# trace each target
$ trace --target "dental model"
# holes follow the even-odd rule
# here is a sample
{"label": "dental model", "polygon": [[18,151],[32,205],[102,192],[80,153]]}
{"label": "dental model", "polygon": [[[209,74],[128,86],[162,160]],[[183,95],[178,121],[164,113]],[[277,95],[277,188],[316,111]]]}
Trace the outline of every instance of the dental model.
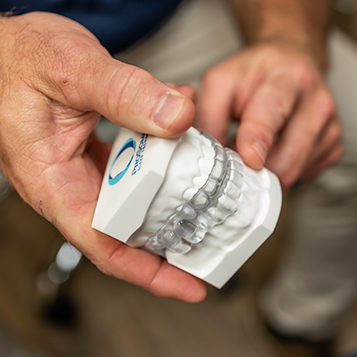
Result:
{"label": "dental model", "polygon": [[279,182],[276,176],[266,169],[255,171],[246,166],[238,154],[220,144],[210,136],[191,127],[182,137],[171,139],[163,139],[138,133],[125,129],[120,129],[113,146],[104,177],[92,225],[96,229],[105,233],[133,247],[140,247],[166,258],[169,263],[219,288],[223,286],[230,278],[268,237],[274,229],[281,209],[281,191]]}

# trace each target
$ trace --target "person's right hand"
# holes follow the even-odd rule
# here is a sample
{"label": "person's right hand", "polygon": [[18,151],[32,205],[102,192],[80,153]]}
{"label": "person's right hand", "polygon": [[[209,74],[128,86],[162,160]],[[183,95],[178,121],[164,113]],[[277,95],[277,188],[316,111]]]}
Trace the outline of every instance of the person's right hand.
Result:
{"label": "person's right hand", "polygon": [[[118,125],[138,131],[165,137],[178,136],[191,126],[195,115],[194,105],[190,99],[176,90],[162,83],[146,72],[113,59],[90,32],[75,22],[57,15],[45,13],[30,13],[19,17],[0,18],[0,77],[1,81],[0,102],[0,163],[1,169],[19,193],[33,208],[56,226],[66,239],[82,252],[105,273],[138,285],[159,296],[170,297],[192,302],[202,301],[206,292],[204,283],[190,275],[170,265],[161,258],[143,250],[132,248],[91,228],[91,223],[102,178],[102,172],[108,153],[108,146],[100,142],[92,132],[101,115]],[[181,91],[190,94],[190,89],[186,87]]]}

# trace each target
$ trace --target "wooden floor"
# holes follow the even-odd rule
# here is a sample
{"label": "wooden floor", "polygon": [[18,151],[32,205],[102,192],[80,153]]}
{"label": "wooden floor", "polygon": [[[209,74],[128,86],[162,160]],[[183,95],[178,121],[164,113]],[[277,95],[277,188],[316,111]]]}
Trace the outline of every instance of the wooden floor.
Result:
{"label": "wooden floor", "polygon": [[[51,264],[59,247],[63,242],[58,232],[38,215],[13,193],[0,208],[0,316],[2,323],[18,342],[34,351],[34,356],[75,357],[137,357],[215,357],[220,356],[269,357],[280,356],[274,343],[266,333],[255,311],[255,293],[271,273],[282,246],[284,226],[280,225],[277,233],[267,241],[240,271],[232,288],[218,290],[210,287],[207,299],[202,304],[192,305],[170,300],[157,298],[138,288],[104,275],[84,259],[61,293],[73,303],[76,318],[73,323],[64,326],[44,318],[44,308],[50,299],[37,290],[39,274]],[[343,353],[357,348],[357,312],[344,323],[338,349]],[[298,349],[291,356],[303,356]]]}

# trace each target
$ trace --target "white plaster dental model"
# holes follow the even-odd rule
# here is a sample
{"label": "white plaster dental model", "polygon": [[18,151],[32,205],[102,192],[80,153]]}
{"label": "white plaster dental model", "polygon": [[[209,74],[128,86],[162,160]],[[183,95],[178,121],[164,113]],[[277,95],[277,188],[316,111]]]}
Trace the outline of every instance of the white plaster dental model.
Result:
{"label": "white plaster dental model", "polygon": [[267,238],[274,229],[281,209],[281,191],[279,182],[275,175],[266,169],[255,171],[245,166],[237,153],[220,145],[215,139],[200,131],[191,128],[178,139],[163,139],[138,133],[125,129],[120,129],[112,149],[104,177],[93,221],[93,227],[133,247],[141,247],[164,257],[173,265],[196,276],[217,287],[221,288]]}

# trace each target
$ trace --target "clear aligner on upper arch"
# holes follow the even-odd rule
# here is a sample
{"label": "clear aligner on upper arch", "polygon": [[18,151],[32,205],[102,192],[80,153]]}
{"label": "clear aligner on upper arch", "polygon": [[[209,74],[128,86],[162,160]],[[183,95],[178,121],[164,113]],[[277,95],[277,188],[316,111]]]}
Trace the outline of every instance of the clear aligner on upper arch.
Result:
{"label": "clear aligner on upper arch", "polygon": [[166,249],[180,254],[184,254],[190,251],[193,245],[197,244],[203,240],[207,231],[216,225],[221,224],[231,215],[237,211],[238,207],[238,200],[240,195],[243,182],[243,168],[242,161],[238,154],[231,150],[222,146],[218,141],[204,132],[200,132],[201,137],[205,144],[213,147],[215,153],[214,158],[214,163],[205,183],[193,196],[190,200],[181,206],[176,213],[171,216],[160,230],[146,242],[145,248],[156,253],[163,256]]}

